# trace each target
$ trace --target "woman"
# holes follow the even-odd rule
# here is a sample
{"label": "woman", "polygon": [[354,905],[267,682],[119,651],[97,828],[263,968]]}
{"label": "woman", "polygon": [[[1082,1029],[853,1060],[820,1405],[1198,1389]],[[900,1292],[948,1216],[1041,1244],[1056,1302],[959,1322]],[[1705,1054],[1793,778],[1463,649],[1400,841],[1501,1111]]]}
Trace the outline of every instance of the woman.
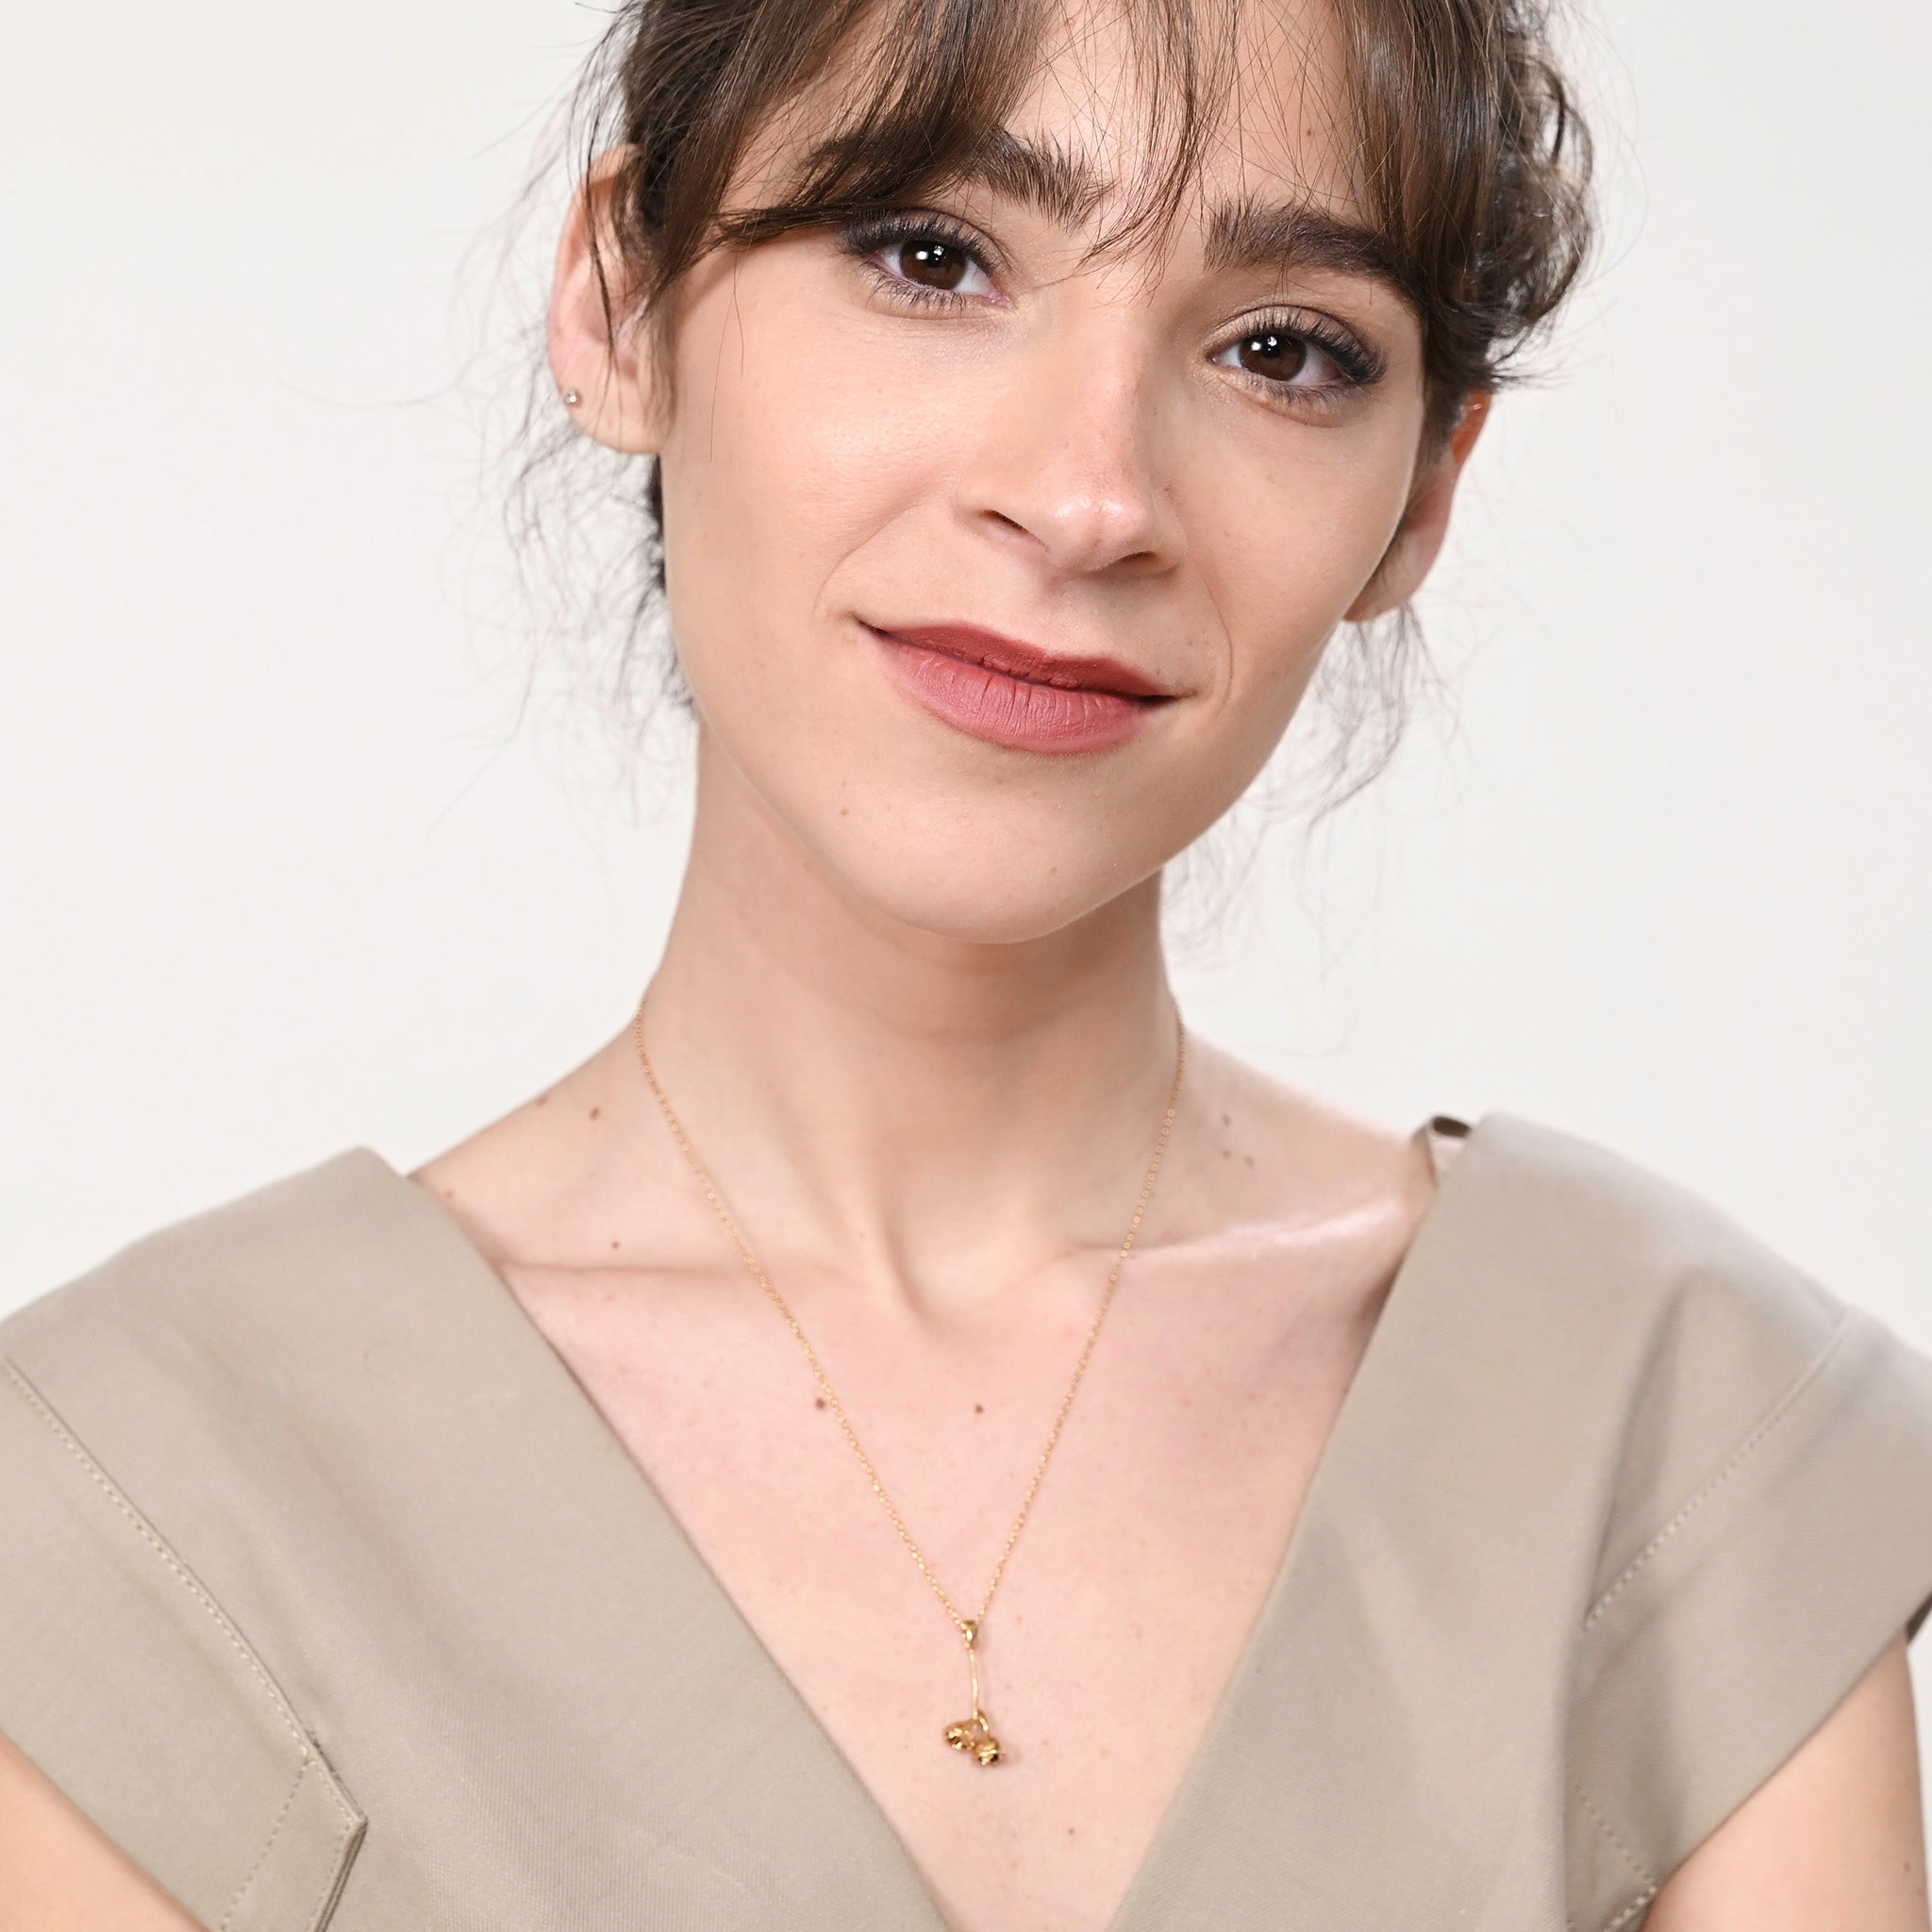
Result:
{"label": "woman", "polygon": [[1401,612],[1428,571],[1507,360],[1572,286],[1588,239],[1580,139],[1531,14],[1517,3],[1138,8],[661,0],[625,9],[608,42],[614,109],[558,249],[548,362],[574,432],[649,464],[670,626],[698,722],[696,828],[674,928],[633,1022],[532,1102],[407,1176],[358,1148],[140,1243],[2,1323],[0,1901],[33,1927],[1098,1927],[1925,1928],[1907,1638],[1932,1604],[1932,1365],[1674,1185],[1587,1141],[1507,1113],[1394,1130],[1340,1113],[1187,1035],[1160,955],[1161,869],[1233,804],[1277,743],[1338,626]]}

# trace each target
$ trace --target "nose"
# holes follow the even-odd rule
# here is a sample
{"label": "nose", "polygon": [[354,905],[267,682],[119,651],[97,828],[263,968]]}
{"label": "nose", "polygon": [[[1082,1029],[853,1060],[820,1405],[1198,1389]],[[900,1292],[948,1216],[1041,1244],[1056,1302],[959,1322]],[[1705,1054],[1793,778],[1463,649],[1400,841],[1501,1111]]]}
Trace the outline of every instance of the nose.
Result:
{"label": "nose", "polygon": [[1173,567],[1183,552],[1181,522],[1162,468],[1158,402],[1148,346],[1138,340],[1134,316],[1103,310],[1032,329],[999,358],[996,385],[958,485],[959,510],[1001,541],[1034,549],[1053,573],[1152,575]]}

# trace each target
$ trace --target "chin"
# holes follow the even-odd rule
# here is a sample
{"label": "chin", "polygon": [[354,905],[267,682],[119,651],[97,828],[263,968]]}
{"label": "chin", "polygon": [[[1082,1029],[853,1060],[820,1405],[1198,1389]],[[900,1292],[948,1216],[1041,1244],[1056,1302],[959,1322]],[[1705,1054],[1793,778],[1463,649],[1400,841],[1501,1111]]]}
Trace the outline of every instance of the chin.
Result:
{"label": "chin", "polygon": [[957,837],[937,841],[895,837],[875,827],[872,838],[846,828],[834,845],[820,847],[820,858],[845,894],[888,921],[935,938],[974,944],[996,945],[1032,942],[1066,929],[1111,902],[1158,867],[1153,863],[1138,874],[1123,868],[1119,852],[1083,853],[1041,845],[1018,858],[1012,845],[991,838],[963,846]]}

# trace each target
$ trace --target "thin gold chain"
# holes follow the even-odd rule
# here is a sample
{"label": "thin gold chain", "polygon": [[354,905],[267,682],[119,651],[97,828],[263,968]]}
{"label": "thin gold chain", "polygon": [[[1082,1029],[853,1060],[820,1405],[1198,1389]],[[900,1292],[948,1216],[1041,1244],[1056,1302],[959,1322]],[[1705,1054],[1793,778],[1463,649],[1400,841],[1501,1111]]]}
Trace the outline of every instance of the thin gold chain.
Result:
{"label": "thin gold chain", "polygon": [[975,1616],[968,1619],[954,1605],[915,1541],[865,1450],[830,1379],[799,1322],[770,1279],[694,1151],[655,1073],[644,1042],[644,1000],[640,1001],[633,1032],[641,1066],[675,1141],[747,1268],[794,1335],[833,1414],[905,1546],[971,1650],[1021,1532],[1086,1370],[1124,1267],[1137,1239],[1163,1158],[1174,1121],[1186,1058],[1186,1030],[1175,1007],[1176,1056],[1172,1086],[1154,1150],[1126,1233],[1114,1257],[1097,1312],[1088,1331],[1075,1368]]}

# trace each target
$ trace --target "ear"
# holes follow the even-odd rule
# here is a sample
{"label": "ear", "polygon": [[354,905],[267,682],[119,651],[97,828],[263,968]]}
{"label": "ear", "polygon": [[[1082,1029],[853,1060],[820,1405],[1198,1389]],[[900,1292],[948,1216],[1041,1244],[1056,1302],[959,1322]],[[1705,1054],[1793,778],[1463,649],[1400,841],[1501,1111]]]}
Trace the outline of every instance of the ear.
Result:
{"label": "ear", "polygon": [[[560,395],[575,392],[581,400],[568,408],[578,429],[612,449],[634,455],[655,454],[660,444],[663,414],[659,373],[650,350],[648,324],[626,321],[632,295],[625,281],[610,209],[611,187],[628,149],[619,145],[599,156],[571,201],[558,244],[547,326],[548,360]],[[612,341],[591,245],[593,226],[618,331]]]}
{"label": "ear", "polygon": [[1481,389],[1471,392],[1448,443],[1416,478],[1402,522],[1369,583],[1344,615],[1345,622],[1366,622],[1404,604],[1420,588],[1442,547],[1457,482],[1489,414],[1494,391]]}

